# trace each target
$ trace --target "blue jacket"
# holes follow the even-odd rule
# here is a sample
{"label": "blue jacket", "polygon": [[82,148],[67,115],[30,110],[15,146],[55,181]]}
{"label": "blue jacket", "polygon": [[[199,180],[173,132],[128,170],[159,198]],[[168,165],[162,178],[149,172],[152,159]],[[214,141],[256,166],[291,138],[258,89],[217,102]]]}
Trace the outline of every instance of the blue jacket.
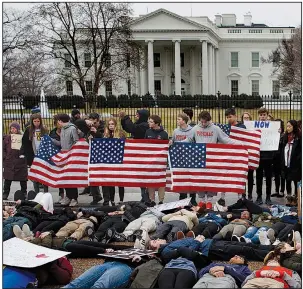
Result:
{"label": "blue jacket", "polygon": [[201,252],[203,256],[208,256],[209,251],[211,244],[213,240],[211,239],[205,239],[202,243],[192,238],[184,238],[186,239],[182,239],[174,241],[168,244],[162,245],[159,250],[159,252],[162,256],[168,253],[181,247],[186,247],[191,249],[197,251]]}
{"label": "blue jacket", "polygon": [[188,270],[192,271],[195,275],[196,279],[197,277],[197,270],[193,262],[185,258],[179,257],[179,258],[171,260],[165,267],[166,268],[176,268],[181,269]]}
{"label": "blue jacket", "polygon": [[219,217],[214,213],[208,213],[207,215],[201,218],[199,218],[199,223],[212,222],[216,223],[220,228],[221,228],[226,225],[227,225],[227,221],[220,217]]}
{"label": "blue jacket", "polygon": [[224,273],[229,275],[233,277],[240,289],[242,283],[243,283],[247,276],[249,276],[251,273],[250,268],[249,270],[248,266],[243,265],[229,264],[215,263],[211,263],[210,265],[200,270],[199,274],[199,278],[203,277],[204,274],[209,273],[209,270],[214,267],[217,266],[222,266],[226,269],[224,269]]}

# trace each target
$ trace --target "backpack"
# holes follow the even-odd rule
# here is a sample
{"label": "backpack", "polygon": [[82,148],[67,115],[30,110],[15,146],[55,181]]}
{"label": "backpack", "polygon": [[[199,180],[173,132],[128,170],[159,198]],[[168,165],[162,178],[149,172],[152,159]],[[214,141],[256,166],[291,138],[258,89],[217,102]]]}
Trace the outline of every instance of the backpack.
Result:
{"label": "backpack", "polygon": [[159,261],[155,259],[153,259],[135,268],[135,269],[132,274],[131,279],[133,280],[129,288],[154,288],[160,273],[163,269],[163,267]]}

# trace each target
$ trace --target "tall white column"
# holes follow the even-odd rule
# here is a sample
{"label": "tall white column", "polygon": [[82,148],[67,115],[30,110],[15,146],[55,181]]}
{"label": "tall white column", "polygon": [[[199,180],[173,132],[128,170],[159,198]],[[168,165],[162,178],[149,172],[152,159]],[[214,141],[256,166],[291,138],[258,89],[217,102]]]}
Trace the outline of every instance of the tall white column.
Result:
{"label": "tall white column", "polygon": [[215,72],[216,72],[215,68],[216,70],[215,63],[215,48],[216,47],[212,46],[212,73],[213,71],[212,76],[213,80],[212,81],[212,88],[213,94],[216,94],[216,86],[215,88],[216,82],[216,77]]}
{"label": "tall white column", "polygon": [[135,78],[136,88],[135,92],[137,95],[141,95],[141,91],[140,78],[140,70],[137,68],[135,68]]}
{"label": "tall white column", "polygon": [[141,92],[141,96],[146,94],[147,92],[147,58],[146,47],[143,52],[144,54],[144,68],[143,66],[140,70],[140,76]]}
{"label": "tall white column", "polygon": [[196,69],[195,62],[195,52],[194,47],[191,47],[190,50],[190,92],[192,96],[196,94],[195,89],[195,73]]}
{"label": "tall white column", "polygon": [[152,95],[154,96],[155,95],[154,86],[154,67],[153,50],[153,40],[146,40],[147,43],[148,41],[148,92]]}
{"label": "tall white column", "polygon": [[165,47],[165,71],[164,86],[163,93],[166,95],[170,95],[171,93],[171,79],[170,62],[170,51],[168,47]]}
{"label": "tall white column", "polygon": [[212,60],[212,44],[209,44],[208,47],[208,73],[209,77],[208,88],[208,92],[209,94],[213,94],[212,87],[213,77],[212,79],[213,74],[212,71],[213,66],[211,65],[213,65]]}
{"label": "tall white column", "polygon": [[174,40],[175,44],[175,94],[177,95],[181,95],[181,71],[180,54],[180,40]]}
{"label": "tall white column", "polygon": [[220,83],[219,78],[219,50],[217,47],[215,50],[215,68],[216,66],[215,75],[215,89],[216,93],[220,90],[219,83]]}
{"label": "tall white column", "polygon": [[207,45],[207,41],[203,40],[202,43],[202,83],[203,89],[202,93],[205,95],[208,94],[208,56]]}

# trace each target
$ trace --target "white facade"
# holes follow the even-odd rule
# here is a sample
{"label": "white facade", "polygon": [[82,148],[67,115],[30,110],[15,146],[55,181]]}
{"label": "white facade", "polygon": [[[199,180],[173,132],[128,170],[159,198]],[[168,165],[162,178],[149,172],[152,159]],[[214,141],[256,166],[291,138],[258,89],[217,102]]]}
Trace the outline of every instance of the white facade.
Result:
{"label": "white facade", "polygon": [[[132,68],[131,85],[131,93],[142,95],[148,92],[154,95],[160,92],[165,95],[176,94],[216,94],[219,90],[221,94],[244,93],[249,94],[270,95],[277,93],[284,94],[276,84],[277,77],[273,75],[273,64],[262,64],[261,57],[267,58],[270,52],[275,49],[282,38],[289,39],[294,31],[294,27],[283,28],[269,27],[263,24],[252,24],[252,15],[248,14],[243,17],[243,24],[236,24],[236,16],[232,14],[216,15],[214,23],[207,17],[183,17],[163,9],[135,18],[131,27],[133,31],[133,38],[145,47],[147,70],[136,71]],[[124,79],[119,85],[113,87],[112,94],[127,94],[129,89]],[[73,87],[73,94],[82,94],[74,82]],[[105,87],[101,87],[99,94],[106,94]],[[184,67],[182,64],[180,54],[184,57]],[[174,73],[174,84],[171,77]]]}

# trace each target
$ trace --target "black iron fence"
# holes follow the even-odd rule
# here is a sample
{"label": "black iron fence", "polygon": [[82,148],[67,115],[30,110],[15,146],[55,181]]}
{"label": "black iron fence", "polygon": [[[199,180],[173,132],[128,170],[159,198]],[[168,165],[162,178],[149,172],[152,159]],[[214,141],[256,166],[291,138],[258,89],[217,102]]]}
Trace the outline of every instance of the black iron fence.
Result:
{"label": "black iron fence", "polygon": [[101,119],[105,120],[111,117],[118,117],[119,110],[123,110],[132,117],[135,116],[137,110],[144,108],[149,110],[151,114],[158,114],[162,119],[162,124],[171,136],[176,124],[177,115],[185,108],[189,108],[193,109],[193,121],[197,122],[198,115],[202,110],[206,110],[210,112],[214,122],[226,123],[225,112],[226,108],[235,107],[239,120],[244,112],[249,112],[254,120],[258,118],[257,110],[261,107],[266,107],[271,115],[276,119],[281,119],[286,122],[291,119],[301,119],[301,115],[302,105],[301,96],[294,96],[291,92],[287,95],[276,98],[275,96],[254,96],[243,94],[236,96],[223,95],[219,93],[216,95],[186,95],[182,96],[174,95],[167,96],[162,94],[154,97],[149,94],[143,96],[133,95],[121,95],[117,96],[113,95],[107,97],[100,95],[93,97],[84,98],[76,95],[71,96],[65,95],[60,97],[56,96],[46,96],[45,100],[40,100],[40,96],[22,96],[9,98],[3,100],[3,132],[8,133],[9,124],[13,121],[19,121],[23,130],[30,118],[32,108],[36,106],[40,107],[42,117],[45,124],[50,130],[53,126],[53,115],[60,113],[65,113],[70,114],[72,109],[76,108],[79,109],[82,115],[87,115],[92,112],[100,113]]}

